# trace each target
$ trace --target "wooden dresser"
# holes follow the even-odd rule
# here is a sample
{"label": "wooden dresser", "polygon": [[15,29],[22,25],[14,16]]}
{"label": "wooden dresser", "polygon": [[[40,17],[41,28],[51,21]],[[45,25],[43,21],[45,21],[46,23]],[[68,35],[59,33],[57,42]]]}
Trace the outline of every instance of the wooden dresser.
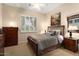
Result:
{"label": "wooden dresser", "polygon": [[64,38],[63,44],[64,42],[64,48],[68,49],[74,52],[77,52],[78,51],[78,47],[79,39],[69,38]]}
{"label": "wooden dresser", "polygon": [[3,36],[2,29],[0,29],[0,56],[3,56],[4,54],[4,40]]}
{"label": "wooden dresser", "polygon": [[16,45],[18,44],[18,27],[3,27],[4,41],[5,39],[4,44],[5,47]]}

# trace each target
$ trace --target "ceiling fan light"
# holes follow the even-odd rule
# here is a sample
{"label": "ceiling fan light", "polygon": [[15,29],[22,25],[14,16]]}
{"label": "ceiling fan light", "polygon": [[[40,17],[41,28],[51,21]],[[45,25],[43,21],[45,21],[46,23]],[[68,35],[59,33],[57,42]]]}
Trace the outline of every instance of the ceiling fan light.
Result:
{"label": "ceiling fan light", "polygon": [[32,3],[34,4],[29,4],[30,7],[38,9],[42,9],[41,8],[46,6],[46,4],[38,3]]}

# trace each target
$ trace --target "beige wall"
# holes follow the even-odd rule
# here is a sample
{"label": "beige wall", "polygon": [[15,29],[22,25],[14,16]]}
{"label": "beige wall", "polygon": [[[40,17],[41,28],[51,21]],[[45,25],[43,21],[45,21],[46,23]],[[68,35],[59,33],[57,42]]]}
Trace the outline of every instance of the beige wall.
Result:
{"label": "beige wall", "polygon": [[4,27],[9,26],[10,21],[11,22],[15,22],[15,26],[17,27],[18,25],[19,29],[19,33],[18,31],[19,35],[18,34],[19,42],[20,43],[28,41],[26,40],[28,35],[31,34],[35,34],[33,33],[22,33],[20,29],[20,18],[22,15],[29,16],[36,16],[37,18],[37,32],[35,33],[39,33],[44,32],[48,25],[49,25],[47,19],[44,19],[47,17],[45,15],[38,13],[26,10],[19,8],[13,7],[6,5],[2,5],[3,15],[3,25]]}
{"label": "beige wall", "polygon": [[[70,16],[75,14],[79,14],[79,4],[75,3],[70,4],[66,3],[67,4],[64,4],[52,11],[47,14],[47,16],[48,22],[52,14],[53,15],[56,13],[61,12],[61,25],[65,25],[65,35],[66,37],[68,33],[67,32],[67,16]],[[73,36],[76,36],[74,34],[73,32]],[[77,33],[76,32],[76,34],[77,34]]]}
{"label": "beige wall", "polygon": [[0,3],[0,28],[2,28],[2,5]]}

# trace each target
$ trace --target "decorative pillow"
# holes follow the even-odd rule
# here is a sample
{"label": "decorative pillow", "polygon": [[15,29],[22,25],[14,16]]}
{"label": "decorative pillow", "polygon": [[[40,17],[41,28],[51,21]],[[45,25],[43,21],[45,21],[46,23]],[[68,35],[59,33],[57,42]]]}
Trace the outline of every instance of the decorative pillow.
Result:
{"label": "decorative pillow", "polygon": [[53,31],[49,31],[49,33],[51,36],[60,35],[60,30],[51,30]]}
{"label": "decorative pillow", "polygon": [[60,35],[60,31],[58,30],[57,29],[55,35]]}
{"label": "decorative pillow", "polygon": [[51,36],[58,35],[60,35],[60,31],[59,30],[55,30],[51,32]]}
{"label": "decorative pillow", "polygon": [[54,34],[52,33],[49,35],[54,36]]}
{"label": "decorative pillow", "polygon": [[56,31],[53,31],[49,34],[52,36],[56,35]]}

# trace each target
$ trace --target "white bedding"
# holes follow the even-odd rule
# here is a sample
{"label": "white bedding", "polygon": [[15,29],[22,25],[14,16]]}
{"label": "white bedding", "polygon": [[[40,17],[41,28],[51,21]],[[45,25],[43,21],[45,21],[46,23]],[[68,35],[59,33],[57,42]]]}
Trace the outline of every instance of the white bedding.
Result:
{"label": "white bedding", "polygon": [[60,42],[61,44],[64,39],[62,35],[58,35],[59,42]]}

